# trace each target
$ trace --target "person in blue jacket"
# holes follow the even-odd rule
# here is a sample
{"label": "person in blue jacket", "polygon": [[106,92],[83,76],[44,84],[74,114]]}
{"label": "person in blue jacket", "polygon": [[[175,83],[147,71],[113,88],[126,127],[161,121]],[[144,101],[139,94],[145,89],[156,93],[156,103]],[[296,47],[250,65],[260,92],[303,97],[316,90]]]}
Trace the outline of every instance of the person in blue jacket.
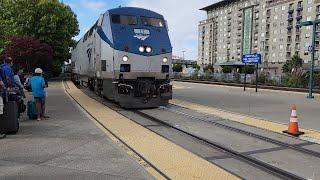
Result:
{"label": "person in blue jacket", "polygon": [[32,94],[34,98],[36,104],[37,112],[37,120],[39,121],[45,118],[44,116],[45,114],[45,96],[46,96],[44,88],[46,87],[45,81],[42,75],[43,72],[41,68],[36,68],[35,70],[35,74],[31,78],[29,81],[29,85],[30,85],[32,90]]}
{"label": "person in blue jacket", "polygon": [[13,61],[11,60],[13,59],[9,57],[4,59],[3,64],[0,65],[1,70],[1,74],[2,80],[6,88],[11,88],[15,87],[14,74],[12,67]]}

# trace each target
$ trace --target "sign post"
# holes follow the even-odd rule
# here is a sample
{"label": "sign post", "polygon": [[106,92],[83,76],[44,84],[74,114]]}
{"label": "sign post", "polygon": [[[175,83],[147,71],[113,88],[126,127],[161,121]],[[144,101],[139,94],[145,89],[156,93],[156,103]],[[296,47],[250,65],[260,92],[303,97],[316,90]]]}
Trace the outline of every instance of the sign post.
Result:
{"label": "sign post", "polygon": [[[242,61],[245,65],[245,68],[247,64],[256,64],[256,92],[258,92],[258,64],[262,62],[262,59],[261,54],[246,54],[242,56]],[[244,85],[244,92],[246,89],[246,73],[247,73],[245,70]]]}
{"label": "sign post", "polygon": [[310,68],[309,73],[309,86],[308,90],[309,92],[307,98],[312,99],[314,98],[313,94],[313,90],[314,70],[315,52],[315,42],[317,34],[317,29],[316,29],[318,24],[320,24],[320,19],[316,19],[318,20],[310,21],[306,21],[301,23],[302,26],[313,26],[312,37],[312,45],[308,47],[308,49],[311,53],[311,60],[309,64]]}

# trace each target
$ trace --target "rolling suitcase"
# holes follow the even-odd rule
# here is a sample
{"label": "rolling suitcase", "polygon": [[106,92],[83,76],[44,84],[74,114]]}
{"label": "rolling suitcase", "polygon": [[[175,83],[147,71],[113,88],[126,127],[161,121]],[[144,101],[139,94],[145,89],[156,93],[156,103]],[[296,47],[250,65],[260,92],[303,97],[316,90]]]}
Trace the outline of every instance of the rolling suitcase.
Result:
{"label": "rolling suitcase", "polygon": [[36,105],[35,101],[28,101],[27,104],[27,114],[30,120],[35,119],[37,119],[37,114]]}
{"label": "rolling suitcase", "polygon": [[4,106],[3,114],[1,115],[0,116],[0,133],[9,134],[15,134],[17,133],[19,129],[18,112],[18,106],[16,102],[14,101],[8,101]]}

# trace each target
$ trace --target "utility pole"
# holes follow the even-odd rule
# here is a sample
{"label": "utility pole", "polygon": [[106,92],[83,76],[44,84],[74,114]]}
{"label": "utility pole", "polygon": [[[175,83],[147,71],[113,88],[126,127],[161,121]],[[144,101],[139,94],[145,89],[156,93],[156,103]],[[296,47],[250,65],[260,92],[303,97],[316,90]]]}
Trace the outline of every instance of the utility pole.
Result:
{"label": "utility pole", "polygon": [[302,22],[301,25],[304,26],[313,26],[312,37],[311,57],[311,60],[309,64],[310,69],[309,70],[309,84],[308,93],[309,91],[307,98],[312,99],[314,98],[313,94],[313,90],[314,70],[315,50],[315,46],[316,32],[317,25],[320,24],[320,20],[316,20],[314,21],[310,21]]}

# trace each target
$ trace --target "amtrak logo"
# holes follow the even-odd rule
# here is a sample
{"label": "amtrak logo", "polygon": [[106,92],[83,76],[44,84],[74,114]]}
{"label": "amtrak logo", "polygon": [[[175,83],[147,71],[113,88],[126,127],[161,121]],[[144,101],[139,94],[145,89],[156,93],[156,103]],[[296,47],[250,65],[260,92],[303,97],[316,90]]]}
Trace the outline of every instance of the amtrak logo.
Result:
{"label": "amtrak logo", "polygon": [[147,29],[134,29],[134,33],[135,33],[134,37],[143,41],[144,41],[148,38],[150,37],[150,31]]}
{"label": "amtrak logo", "polygon": [[136,34],[134,37],[143,41],[147,39],[148,37],[149,39],[149,35]]}

